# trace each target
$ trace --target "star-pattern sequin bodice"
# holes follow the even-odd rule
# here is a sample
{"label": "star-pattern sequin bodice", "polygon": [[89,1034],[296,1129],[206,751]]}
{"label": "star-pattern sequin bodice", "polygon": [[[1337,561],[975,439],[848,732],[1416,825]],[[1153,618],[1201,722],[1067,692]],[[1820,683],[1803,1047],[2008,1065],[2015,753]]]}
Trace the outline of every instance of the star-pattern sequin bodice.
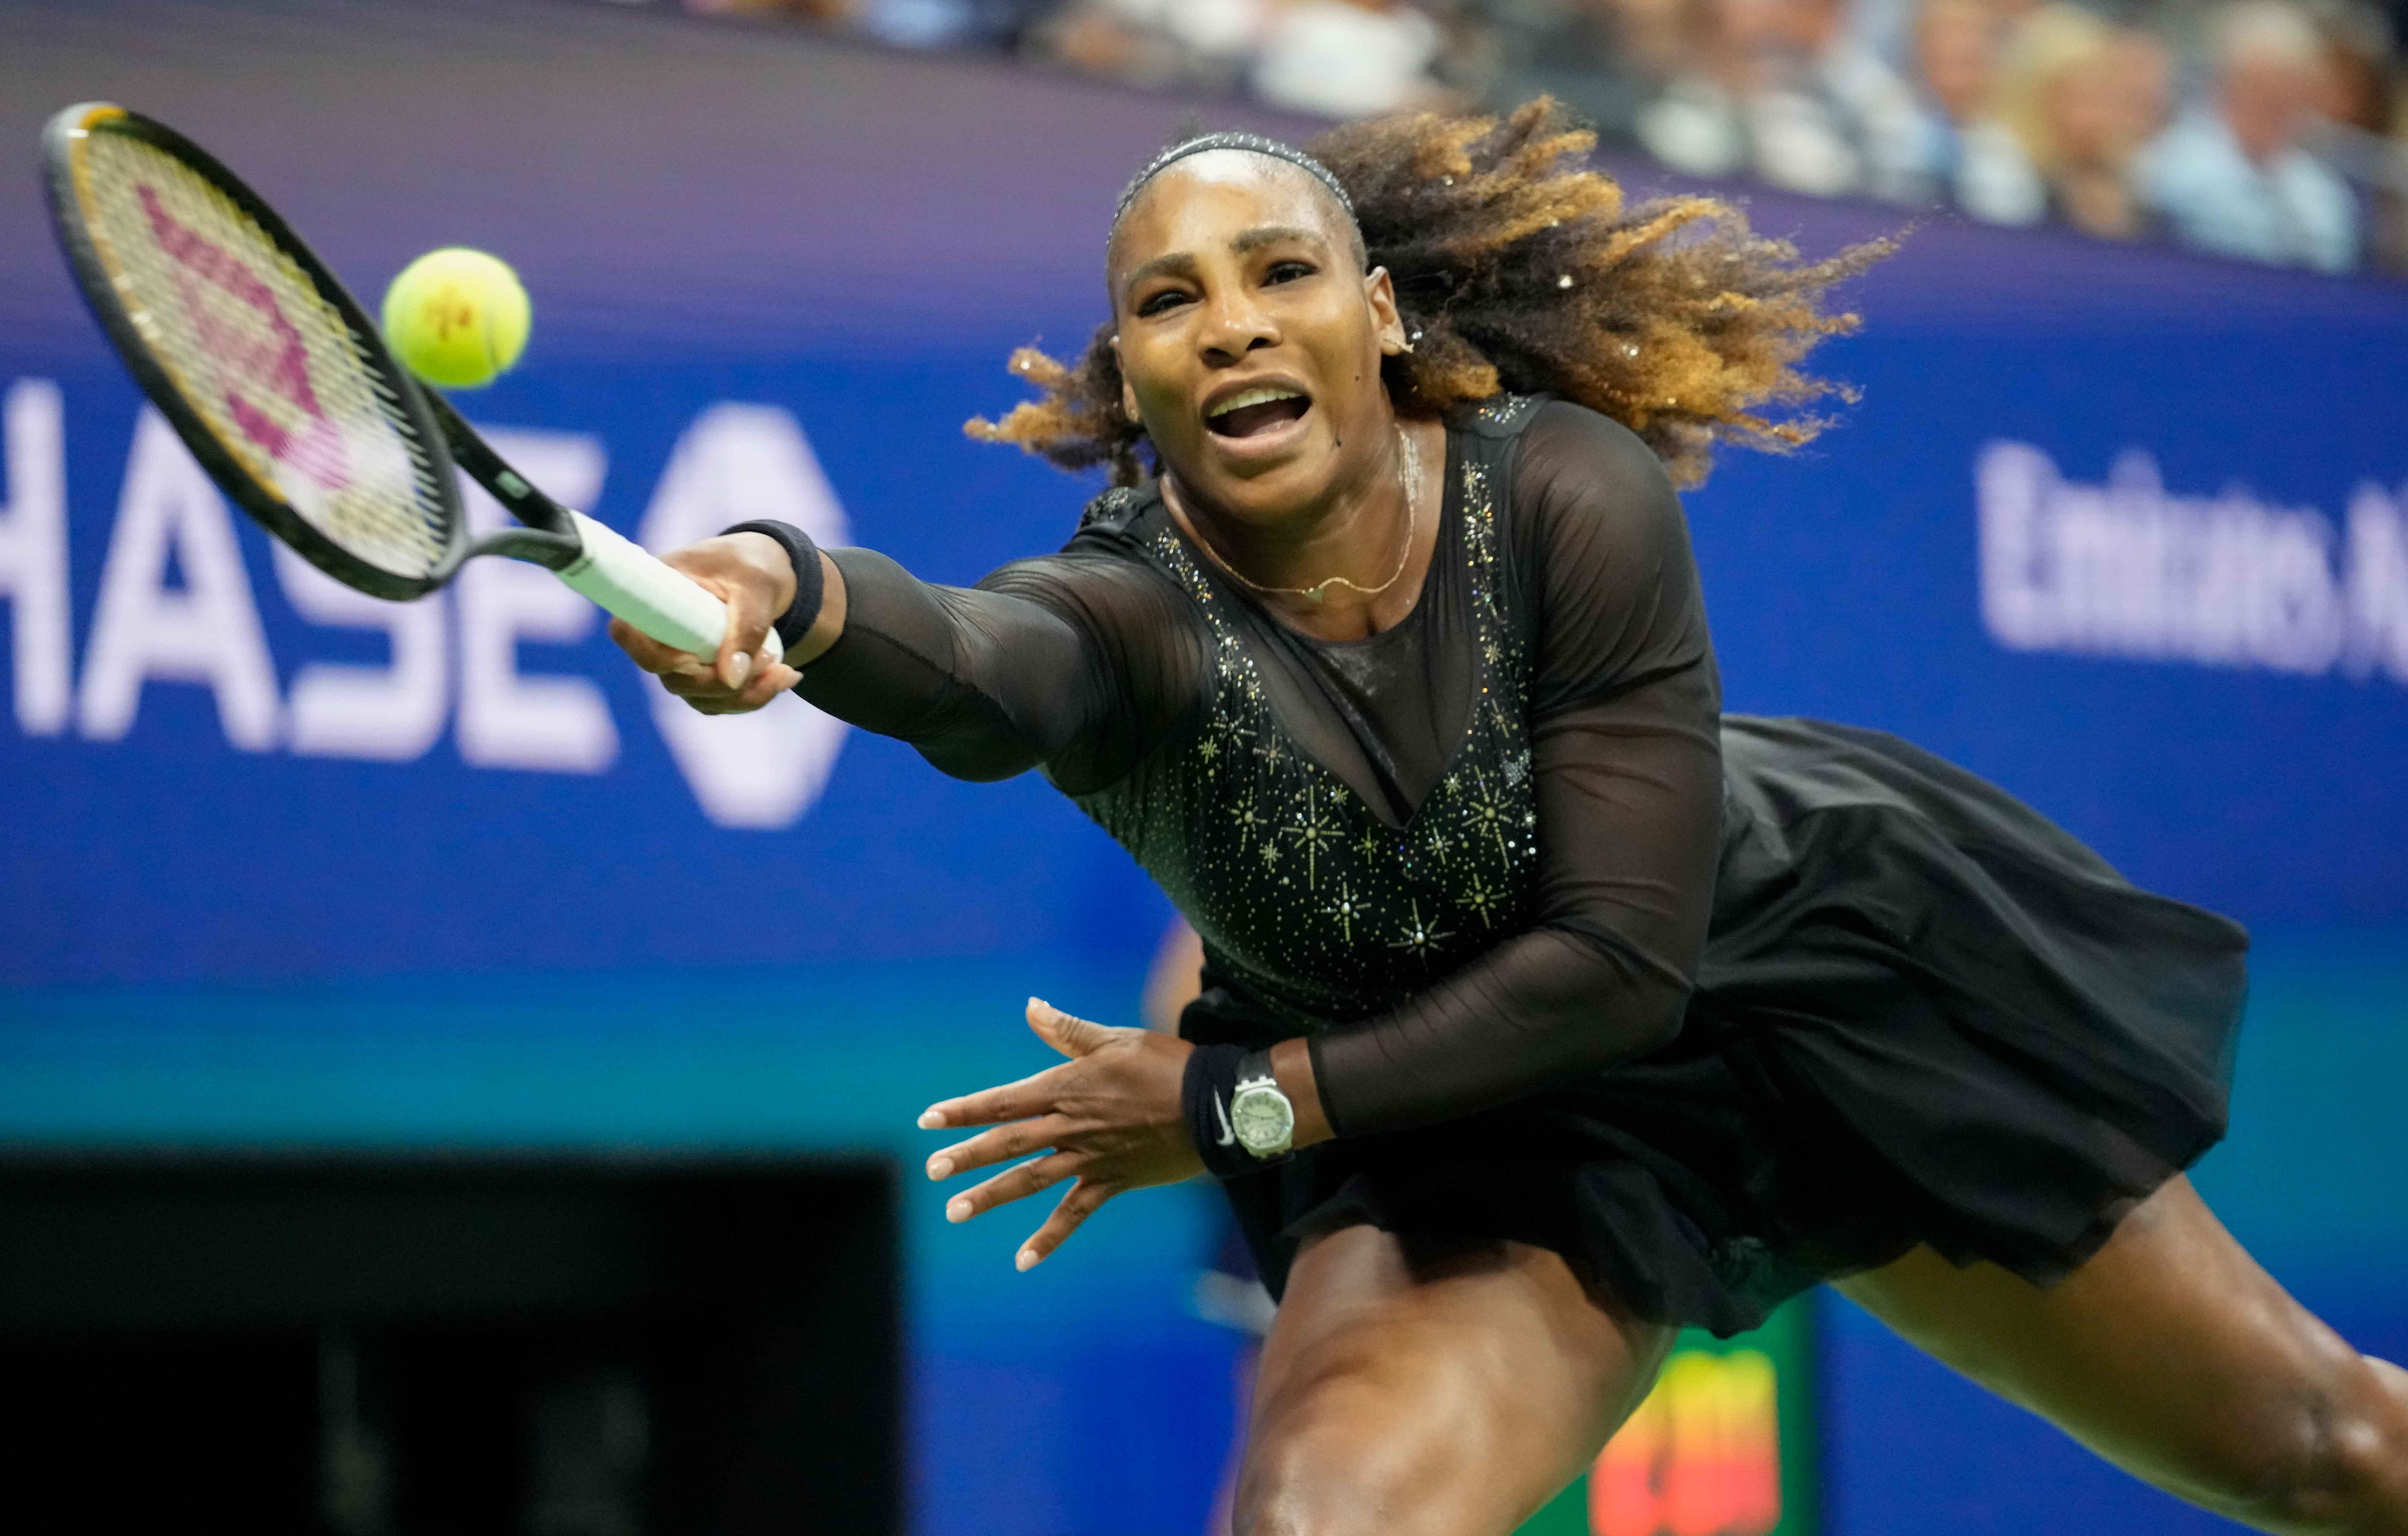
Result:
{"label": "star-pattern sequin bodice", "polygon": [[1211,633],[1213,678],[1204,724],[1190,739],[1159,752],[1119,783],[1077,801],[1150,872],[1201,935],[1219,972],[1303,1028],[1360,1019],[1390,1009],[1518,929],[1535,869],[1537,817],[1528,729],[1529,645],[1499,566],[1497,459],[1473,441],[1455,467],[1460,536],[1439,550],[1466,563],[1475,647],[1473,709],[1439,782],[1401,829],[1390,826],[1340,777],[1306,754],[1275,715],[1240,625],[1266,621],[1240,613],[1232,589],[1212,579],[1158,508],[1134,528],[1145,552],[1196,603]]}

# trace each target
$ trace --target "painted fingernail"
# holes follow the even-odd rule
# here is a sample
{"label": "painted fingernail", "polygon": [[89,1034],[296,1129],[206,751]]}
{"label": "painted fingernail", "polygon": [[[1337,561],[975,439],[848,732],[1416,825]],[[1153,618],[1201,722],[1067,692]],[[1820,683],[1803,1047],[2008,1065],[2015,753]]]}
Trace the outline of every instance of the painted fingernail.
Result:
{"label": "painted fingernail", "polygon": [[1017,1270],[1025,1272],[1039,1264],[1040,1256],[1034,1250],[1025,1248],[1016,1255],[1015,1265]]}
{"label": "painted fingernail", "polygon": [[919,1127],[924,1129],[935,1129],[943,1128],[946,1123],[944,1117],[934,1108],[923,1113],[917,1122]]}
{"label": "painted fingernail", "polygon": [[731,657],[728,666],[730,685],[740,687],[751,671],[753,657],[748,653],[738,652]]}
{"label": "painted fingernail", "polygon": [[953,1166],[951,1160],[941,1156],[931,1159],[927,1166],[928,1178],[940,1181],[950,1177],[953,1171]]}
{"label": "painted fingernail", "polygon": [[958,1223],[968,1220],[972,1213],[971,1205],[966,1198],[957,1198],[948,1203],[946,1210],[947,1218],[950,1222]]}

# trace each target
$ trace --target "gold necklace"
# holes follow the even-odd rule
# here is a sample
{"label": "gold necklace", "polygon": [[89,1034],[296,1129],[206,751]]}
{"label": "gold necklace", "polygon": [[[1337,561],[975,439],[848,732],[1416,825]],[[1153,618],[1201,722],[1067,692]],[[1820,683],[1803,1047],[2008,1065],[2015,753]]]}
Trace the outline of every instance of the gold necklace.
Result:
{"label": "gold necklace", "polygon": [[1403,488],[1407,515],[1404,537],[1395,569],[1379,585],[1366,587],[1340,574],[1306,587],[1276,587],[1254,582],[1240,572],[1216,550],[1198,525],[1197,540],[1221,568],[1249,590],[1265,596],[1294,596],[1314,604],[1321,603],[1331,586],[1345,586],[1367,597],[1376,596],[1392,587],[1401,576],[1409,560],[1417,526],[1417,491],[1420,478],[1417,447],[1400,423],[1397,429],[1404,463]]}

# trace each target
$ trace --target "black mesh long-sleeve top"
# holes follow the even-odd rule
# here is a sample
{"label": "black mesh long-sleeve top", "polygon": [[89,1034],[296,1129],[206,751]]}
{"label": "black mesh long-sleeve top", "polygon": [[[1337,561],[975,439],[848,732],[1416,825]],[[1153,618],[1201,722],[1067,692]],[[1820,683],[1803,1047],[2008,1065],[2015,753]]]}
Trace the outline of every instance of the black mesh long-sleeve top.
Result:
{"label": "black mesh long-sleeve top", "polygon": [[1208,987],[1183,1026],[1193,1039],[1310,1038],[1326,1112],[1341,1135],[1455,1118],[1600,1069],[1668,1040],[1682,1019],[1713,907],[1724,798],[1717,676],[1682,510],[1660,465],[1633,434],[1570,404],[1505,397],[1451,422],[1442,525],[1422,593],[1404,622],[1361,641],[1324,642],[1284,627],[1183,538],[1152,487],[1106,495],[1061,553],[1004,567],[969,590],[925,584],[866,550],[830,552],[848,587],[847,626],[797,690],[812,703],[863,727],[910,741],[946,773],[983,781],[1039,768],[1144,864],[1205,939]]}

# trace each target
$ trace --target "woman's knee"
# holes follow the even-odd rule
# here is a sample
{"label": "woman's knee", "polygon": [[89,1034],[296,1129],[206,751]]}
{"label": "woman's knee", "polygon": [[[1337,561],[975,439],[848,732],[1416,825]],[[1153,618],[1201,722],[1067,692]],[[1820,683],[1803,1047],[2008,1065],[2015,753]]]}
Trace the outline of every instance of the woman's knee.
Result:
{"label": "woman's knee", "polygon": [[2212,1474],[2214,1500],[2243,1520],[2274,1531],[2343,1533],[2408,1531],[2408,1395],[2398,1373],[2354,1355],[2323,1380],[2289,1394],[2229,1444]]}
{"label": "woman's knee", "polygon": [[1231,1536],[1369,1536],[1379,1527],[1373,1512],[1382,1500],[1343,1437],[1290,1435],[1257,1443],[1245,1458],[1232,1510]]}
{"label": "woman's knee", "polygon": [[1300,1258],[1265,1357],[1231,1522],[1238,1536],[1504,1536],[1593,1457],[1606,1422],[1659,1360],[1670,1330],[1635,1323],[1600,1306],[1558,1256],[1516,1244],[1457,1245],[1435,1255],[1372,1228],[1348,1228],[1322,1240]]}
{"label": "woman's knee", "polygon": [[[1377,1368],[1345,1371],[1317,1379],[1308,1391],[1281,1394],[1261,1405],[1232,1508],[1234,1536],[1463,1536],[1496,1524],[1499,1536],[1514,1522],[1490,1518],[1500,1487],[1515,1483],[1517,1469],[1496,1433],[1498,1414],[1465,1411],[1464,1405],[1483,1400],[1476,1392],[1443,1390],[1449,1372],[1425,1367],[1409,1390]],[[1397,1404],[1410,1399],[1423,1402],[1423,1411],[1399,1414]]]}
{"label": "woman's knee", "polygon": [[1378,1449],[1335,1425],[1324,1430],[1283,1434],[1265,1441],[1246,1458],[1233,1511],[1233,1536],[1370,1536],[1392,1528],[1383,1514],[1412,1504],[1409,1490],[1393,1486],[1379,1463]]}
{"label": "woman's knee", "polygon": [[1413,1455],[1401,1442],[1414,1438],[1378,1432],[1387,1422],[1373,1401],[1351,1413],[1346,1400],[1352,1394],[1342,1389],[1319,1391],[1300,1411],[1274,1412],[1259,1421],[1241,1471],[1233,1511],[1233,1536],[1382,1536],[1421,1529],[1438,1488],[1423,1486],[1436,1471],[1429,1457]]}

